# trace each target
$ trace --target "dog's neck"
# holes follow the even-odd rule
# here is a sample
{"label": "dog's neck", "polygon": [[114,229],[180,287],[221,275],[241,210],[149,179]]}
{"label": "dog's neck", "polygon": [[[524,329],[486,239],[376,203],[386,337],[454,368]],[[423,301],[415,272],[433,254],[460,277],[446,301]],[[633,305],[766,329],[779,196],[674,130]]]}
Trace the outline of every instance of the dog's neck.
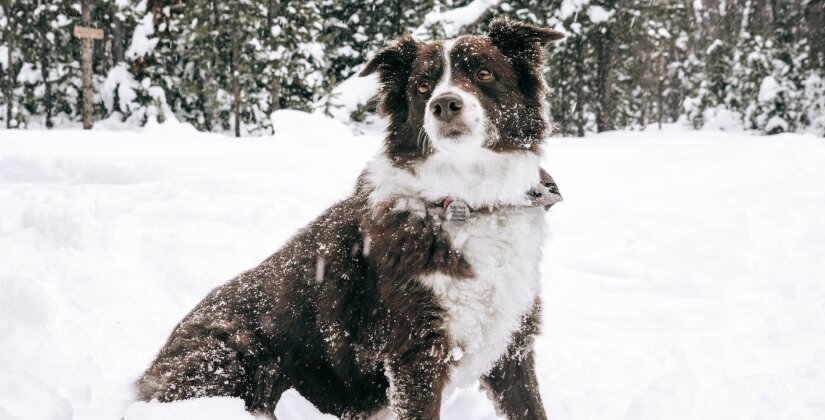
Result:
{"label": "dog's neck", "polygon": [[531,201],[525,195],[542,184],[540,157],[532,152],[497,152],[484,148],[459,153],[447,153],[437,152],[420,161],[403,168],[396,167],[384,153],[378,155],[368,164],[365,178],[371,189],[369,199],[373,206],[401,197],[410,197],[419,199],[427,203],[440,203],[446,198],[460,199],[473,208],[491,207],[505,205],[529,205]]}

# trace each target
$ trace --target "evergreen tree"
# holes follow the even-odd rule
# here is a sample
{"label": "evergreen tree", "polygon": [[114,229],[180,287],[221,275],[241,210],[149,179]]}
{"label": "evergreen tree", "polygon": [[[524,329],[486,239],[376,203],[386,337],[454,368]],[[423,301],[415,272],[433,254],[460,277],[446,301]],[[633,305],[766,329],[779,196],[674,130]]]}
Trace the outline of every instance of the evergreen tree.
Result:
{"label": "evergreen tree", "polygon": [[[369,56],[400,34],[411,32],[423,39],[437,39],[465,33],[483,33],[492,17],[505,16],[565,31],[569,38],[551,47],[547,69],[549,112],[560,136],[622,128],[643,128],[685,118],[696,127],[745,128],[768,133],[805,130],[824,135],[825,0],[803,0],[797,3],[769,0],[511,0],[492,5],[477,25],[454,26],[449,11],[469,4],[471,0],[317,0],[299,3],[282,0],[240,0],[228,3],[215,0],[93,0],[93,26],[104,29],[105,40],[94,43],[95,109],[97,119],[110,117],[137,124],[174,117],[204,130],[249,135],[272,133],[270,114],[283,107],[308,110],[313,106],[329,112],[336,102],[332,89],[353,76]],[[80,21],[77,0],[0,0],[0,109],[5,127],[54,126],[79,119],[81,110],[79,43],[71,31]],[[363,118],[370,106],[353,111],[352,118]]]}
{"label": "evergreen tree", "polygon": [[12,128],[19,127],[21,123],[21,117],[17,105],[16,97],[17,75],[20,69],[19,48],[16,36],[21,30],[22,12],[16,3],[11,0],[1,0],[0,5],[0,94],[3,98],[0,102],[0,120],[6,128]]}
{"label": "evergreen tree", "polygon": [[270,113],[285,106],[304,110],[320,93],[323,81],[324,46],[316,41],[321,28],[319,8],[312,2],[295,4],[273,0],[244,0],[230,4],[213,0],[193,0],[189,2],[155,3],[138,31],[139,43],[150,46],[127,54],[135,79],[141,82],[136,97],[143,116],[163,116],[164,101],[176,117],[206,131],[232,131],[236,136],[272,133]]}
{"label": "evergreen tree", "polygon": [[[423,25],[426,14],[443,6],[437,0],[326,0],[321,3],[321,13],[323,17],[323,25],[319,39],[326,47],[326,65],[324,69],[325,77],[323,81],[325,101],[319,107],[329,114],[330,108],[335,106],[335,98],[332,91],[339,83],[354,75],[372,54],[392,41],[394,37],[417,31],[416,36],[428,39],[444,38],[443,28],[436,21],[429,25]],[[364,113],[375,109],[364,108],[355,112],[353,118],[360,120],[364,117]],[[452,7],[457,7],[467,1],[453,2]]]}
{"label": "evergreen tree", "polygon": [[145,9],[145,0],[119,0],[98,3],[93,16],[93,21],[104,30],[104,41],[95,43],[95,75],[105,76],[97,87],[97,91],[102,104],[98,108],[98,114],[102,117],[115,116],[122,120],[137,106],[134,102],[136,95],[135,90],[138,86],[129,70],[125,55],[126,50],[131,43],[133,34],[138,21]]}
{"label": "evergreen tree", "polygon": [[79,21],[79,9],[75,3],[62,0],[39,1],[35,0],[19,0],[16,5],[20,13],[28,18],[23,22],[27,28],[18,35],[18,42],[28,47],[20,49],[22,65],[17,80],[21,87],[20,103],[27,124],[35,120],[50,128],[57,122],[76,120],[82,105],[79,54],[79,43],[72,33],[73,26]]}

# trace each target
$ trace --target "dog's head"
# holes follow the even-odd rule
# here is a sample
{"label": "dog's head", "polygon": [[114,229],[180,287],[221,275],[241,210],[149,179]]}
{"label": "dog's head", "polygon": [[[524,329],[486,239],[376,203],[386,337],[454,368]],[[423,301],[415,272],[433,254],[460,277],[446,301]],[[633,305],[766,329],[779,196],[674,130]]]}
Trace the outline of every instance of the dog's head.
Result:
{"label": "dog's head", "polygon": [[543,105],[545,85],[540,67],[544,61],[544,48],[550,43],[565,37],[560,32],[506,19],[497,19],[492,22],[487,36],[463,36],[450,41],[421,42],[408,35],[398,38],[394,44],[378,52],[367,64],[360,75],[365,76],[377,72],[381,83],[380,112],[389,119],[387,152],[395,164],[403,165],[423,158],[434,152],[459,152],[481,148],[504,152],[519,150],[537,153],[548,126]]}

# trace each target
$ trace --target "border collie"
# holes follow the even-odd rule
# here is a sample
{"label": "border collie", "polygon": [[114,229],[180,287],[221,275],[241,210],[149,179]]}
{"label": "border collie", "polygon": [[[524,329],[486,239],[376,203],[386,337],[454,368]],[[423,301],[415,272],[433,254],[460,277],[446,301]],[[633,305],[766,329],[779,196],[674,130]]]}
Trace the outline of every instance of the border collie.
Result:
{"label": "border collie", "polygon": [[406,35],[373,56],[360,75],[377,74],[381,82],[380,109],[388,124],[384,147],[359,176],[354,193],[297,233],[284,247],[259,265],[214,290],[181,321],[137,385],[140,399],[166,401],[208,396],[243,397],[249,411],[271,415],[283,391],[293,387],[322,411],[346,418],[367,418],[388,408],[398,419],[438,419],[443,395],[479,381],[488,392],[499,414],[511,419],[546,419],[535,374],[533,340],[539,329],[540,248],[545,234],[545,209],[560,199],[552,179],[540,167],[540,149],[549,127],[544,108],[545,85],[541,70],[546,45],[565,36],[555,31],[505,19],[493,20],[487,36],[463,36],[450,41],[423,42]]}

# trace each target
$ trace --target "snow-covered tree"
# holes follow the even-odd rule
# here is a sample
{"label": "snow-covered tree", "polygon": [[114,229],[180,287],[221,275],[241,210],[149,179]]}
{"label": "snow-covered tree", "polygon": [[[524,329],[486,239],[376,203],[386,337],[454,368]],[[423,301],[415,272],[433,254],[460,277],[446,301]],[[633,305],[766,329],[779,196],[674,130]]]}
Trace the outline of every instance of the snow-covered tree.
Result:
{"label": "snow-covered tree", "polygon": [[[569,36],[550,48],[547,70],[549,111],[560,135],[583,135],[587,132],[626,128],[644,129],[651,124],[685,120],[697,127],[750,129],[768,133],[805,130],[824,135],[825,13],[821,0],[803,0],[797,3],[762,0],[418,0],[315,0],[300,2],[281,0],[95,0],[93,4],[93,26],[105,29],[105,40],[94,43],[95,109],[97,118],[111,118],[137,124],[174,117],[201,130],[248,135],[272,133],[270,113],[281,108],[316,109],[344,118],[360,119],[373,110],[366,99],[376,86],[352,83],[368,92],[357,95],[344,93],[342,82],[350,82],[367,58],[397,35],[410,32],[423,39],[453,37],[462,33],[484,33],[491,18],[505,16],[562,30]],[[0,88],[3,125],[13,127],[33,124],[50,126],[78,120],[81,104],[79,46],[71,31],[80,21],[78,0],[0,0]]]}
{"label": "snow-covered tree", "polygon": [[28,123],[38,120],[47,127],[52,127],[56,122],[74,120],[79,114],[82,102],[78,40],[72,35],[72,29],[75,23],[79,21],[79,4],[71,1],[57,0],[40,1],[34,0],[18,0],[15,6],[18,11],[18,16],[27,18],[20,22],[23,29],[17,36],[17,43],[26,47],[20,49],[21,68],[17,76],[19,99],[22,113]]}
{"label": "snow-covered tree", "polygon": [[20,115],[15,95],[17,75],[20,69],[19,46],[16,35],[21,32],[22,11],[17,7],[17,3],[10,0],[1,0],[0,5],[0,94],[3,98],[0,102],[0,121],[5,128],[14,128],[20,125]]}
{"label": "snow-covered tree", "polygon": [[236,135],[257,135],[273,132],[269,114],[282,107],[306,108],[320,93],[324,77],[320,70],[324,65],[324,46],[317,41],[321,26],[319,8],[312,2],[294,4],[277,0],[246,0],[230,3],[207,0],[193,0],[186,2],[174,1],[154,4],[136,30],[131,46],[126,55],[136,82],[137,113],[142,121],[151,118],[165,118],[165,108],[179,119],[191,123],[201,130],[232,132]]}

